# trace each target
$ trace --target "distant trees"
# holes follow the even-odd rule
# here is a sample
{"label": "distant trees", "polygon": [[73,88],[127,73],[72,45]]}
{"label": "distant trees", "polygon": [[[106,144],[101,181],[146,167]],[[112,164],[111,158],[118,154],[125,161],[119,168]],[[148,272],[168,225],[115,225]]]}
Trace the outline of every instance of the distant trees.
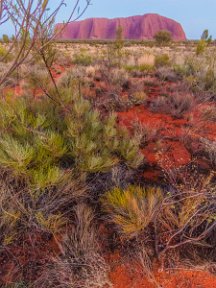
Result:
{"label": "distant trees", "polygon": [[7,36],[9,35],[3,34],[2,39],[3,42],[8,44],[10,41],[9,37]]}
{"label": "distant trees", "polygon": [[210,35],[209,37],[209,33],[208,29],[205,29],[202,34],[201,37],[201,38],[198,43],[196,49],[196,54],[199,55],[203,54],[206,49],[208,45],[209,44],[210,44],[212,40],[212,36]]}
{"label": "distant trees", "polygon": [[212,37],[213,36],[209,35],[209,33],[208,29],[205,29],[202,34],[201,36],[201,40],[208,41],[206,42],[211,42],[212,41]]}
{"label": "distant trees", "polygon": [[162,45],[170,43],[172,40],[172,36],[170,32],[166,30],[162,30],[158,32],[154,35],[154,38],[157,43],[157,44]]}
{"label": "distant trees", "polygon": [[[1,31],[3,26],[7,21],[13,28],[14,34],[10,41],[7,36],[3,36],[3,41],[7,44],[6,47],[7,52],[0,55],[0,61],[4,61],[8,56],[9,54],[13,54],[13,60],[10,66],[4,73],[0,73],[0,86],[4,83],[8,76],[12,73],[23,63],[30,53],[35,45],[37,44],[37,50],[42,49],[56,37],[62,30],[50,34],[48,39],[40,41],[41,33],[43,31],[54,22],[56,16],[62,7],[66,6],[65,0],[60,0],[55,4],[50,0],[0,0],[0,29]],[[90,4],[91,0],[82,1],[83,5],[84,5],[81,10],[79,6],[81,1],[79,0],[74,1],[70,0],[71,7],[66,8],[71,10],[71,12],[65,24],[65,25],[70,21],[78,19],[86,10]],[[49,4],[53,8],[49,9]],[[75,14],[78,10],[78,13],[75,17]],[[64,29],[64,24],[61,29]]]}

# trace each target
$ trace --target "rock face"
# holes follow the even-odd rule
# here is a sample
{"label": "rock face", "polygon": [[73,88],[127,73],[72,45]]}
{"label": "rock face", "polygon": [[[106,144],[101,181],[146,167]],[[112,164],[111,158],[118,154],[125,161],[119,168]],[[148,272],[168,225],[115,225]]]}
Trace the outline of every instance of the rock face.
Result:
{"label": "rock face", "polygon": [[[125,39],[137,39],[139,40],[152,39],[157,32],[161,30],[166,30],[171,32],[173,40],[177,41],[186,40],[186,36],[182,27],[179,23],[171,19],[161,16],[157,14],[148,14],[141,16],[135,16],[124,18],[116,18],[112,19],[102,18],[92,18],[80,21],[70,22],[61,33],[57,38],[62,40],[81,39],[115,39],[117,27],[121,26],[123,29],[123,34]],[[57,24],[55,29],[61,29],[62,24]]]}

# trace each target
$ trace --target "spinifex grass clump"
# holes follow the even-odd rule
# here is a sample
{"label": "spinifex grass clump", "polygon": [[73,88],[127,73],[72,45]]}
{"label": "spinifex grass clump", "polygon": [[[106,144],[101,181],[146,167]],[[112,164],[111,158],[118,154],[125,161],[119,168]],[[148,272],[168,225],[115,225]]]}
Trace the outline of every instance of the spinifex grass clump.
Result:
{"label": "spinifex grass clump", "polygon": [[142,158],[139,153],[138,145],[134,141],[130,139],[126,131],[117,128],[115,115],[111,115],[102,120],[98,111],[92,109],[90,102],[77,93],[66,91],[65,88],[61,90],[64,100],[60,99],[63,106],[59,106],[45,98],[39,101],[33,101],[26,98],[22,98],[11,100],[1,100],[0,117],[1,121],[0,128],[1,133],[0,150],[0,164],[6,171],[10,171],[15,177],[21,178],[30,185],[39,188],[43,188],[50,185],[58,183],[65,178],[65,167],[87,172],[98,172],[105,171],[115,165],[120,161],[126,161],[129,166],[137,167],[141,162]]}
{"label": "spinifex grass clump", "polygon": [[129,238],[139,235],[141,231],[147,228],[149,224],[153,221],[156,214],[158,210],[159,205],[162,199],[162,191],[158,188],[147,188],[145,189],[139,186],[130,186],[126,189],[114,188],[113,190],[106,193],[102,198],[102,204],[106,212],[110,215],[111,221],[115,223],[119,231],[124,237]]}

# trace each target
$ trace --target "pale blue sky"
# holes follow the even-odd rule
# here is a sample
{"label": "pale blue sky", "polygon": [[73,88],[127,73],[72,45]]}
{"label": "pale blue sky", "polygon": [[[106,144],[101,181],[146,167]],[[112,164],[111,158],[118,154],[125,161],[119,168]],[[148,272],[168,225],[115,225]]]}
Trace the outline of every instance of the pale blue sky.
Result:
{"label": "pale blue sky", "polygon": [[[187,35],[188,39],[198,39],[204,29],[209,29],[210,34],[212,34],[214,39],[216,36],[216,0],[92,0],[92,5],[88,9],[82,18],[99,17],[106,17],[110,18],[119,17],[124,17],[134,15],[140,15],[148,13],[157,13],[172,18],[181,23]],[[69,12],[69,7],[60,11],[57,21],[65,21]],[[10,31],[9,27],[4,27],[4,32],[2,28],[1,29],[0,34],[5,33],[9,34]],[[58,0],[50,0],[50,3],[57,3]],[[74,3],[76,0],[67,0],[66,2],[70,2]],[[84,4],[85,0],[79,0]]]}

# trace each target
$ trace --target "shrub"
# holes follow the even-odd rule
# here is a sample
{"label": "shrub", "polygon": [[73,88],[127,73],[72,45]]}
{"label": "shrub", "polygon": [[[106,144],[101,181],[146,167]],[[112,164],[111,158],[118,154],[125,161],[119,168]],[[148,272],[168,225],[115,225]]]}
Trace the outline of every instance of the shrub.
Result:
{"label": "shrub", "polygon": [[149,73],[153,71],[154,70],[154,66],[150,64],[141,64],[143,65],[135,66],[126,66],[124,67],[126,71],[134,73],[137,72],[144,72]]}
{"label": "shrub", "polygon": [[137,91],[133,93],[130,98],[131,98],[130,100],[135,104],[141,104],[145,102],[146,102],[147,98],[148,98],[147,94],[143,91]]}
{"label": "shrub", "polygon": [[162,45],[164,45],[170,43],[172,40],[172,36],[170,32],[165,30],[162,30],[158,32],[154,35],[154,38],[157,44]]}
{"label": "shrub", "polygon": [[134,237],[139,235],[141,231],[147,228],[149,224],[153,221],[156,215],[158,207],[162,198],[162,191],[158,188],[143,188],[139,186],[128,186],[126,189],[116,188],[106,193],[101,199],[102,205],[104,210],[109,216],[111,220],[117,227],[119,232],[123,237],[130,238]]}
{"label": "shrub", "polygon": [[[11,173],[17,179],[21,179],[33,189],[39,191],[51,186],[57,186],[66,181],[65,177],[69,174],[65,171],[64,167],[74,168],[79,171],[94,173],[107,171],[121,161],[126,162],[129,167],[135,167],[139,166],[143,159],[139,150],[139,144],[129,137],[128,133],[117,126],[115,114],[109,115],[102,120],[100,113],[92,108],[91,103],[80,95],[77,84],[74,86],[73,95],[71,95],[71,86],[74,80],[67,83],[63,82],[59,88],[61,92],[61,99],[56,100],[62,104],[57,108],[55,102],[51,103],[49,99],[44,98],[39,101],[33,101],[22,98],[11,100],[1,100],[0,115],[0,133],[1,137],[0,146],[0,165],[7,173]],[[67,105],[67,109],[61,107]],[[66,112],[68,108],[70,113]]]}
{"label": "shrub", "polygon": [[155,58],[155,66],[157,67],[168,66],[170,63],[169,55],[167,54],[163,54],[161,55],[157,55]]}
{"label": "shrub", "polygon": [[208,29],[205,29],[202,34],[201,36],[201,40],[205,40],[208,44],[212,42],[212,37],[213,36],[209,35],[209,33]]}
{"label": "shrub", "polygon": [[15,200],[14,202],[13,196],[12,189],[1,180],[0,197],[0,204],[1,208],[0,213],[0,241],[1,245],[8,245],[12,243],[16,238],[18,233],[18,229],[22,215],[21,213],[14,204]]}
{"label": "shrub", "polygon": [[117,60],[118,67],[121,67],[122,60],[123,54],[124,43],[123,36],[123,29],[120,25],[117,29],[116,34],[116,38],[114,44],[114,48]]}
{"label": "shrub", "polygon": [[94,287],[112,287],[107,277],[109,270],[108,266],[101,255],[97,241],[96,232],[96,228],[93,221],[94,219],[94,215],[92,209],[87,205],[83,203],[80,203],[73,209],[74,221],[72,228],[69,233],[66,234],[63,241],[59,245],[61,250],[60,254],[52,258],[52,263],[43,269],[42,273],[34,283],[34,287],[51,288],[56,286],[61,287],[81,287],[85,288]]}
{"label": "shrub", "polygon": [[208,51],[201,57],[187,57],[185,61],[184,65],[178,66],[180,65],[174,66],[174,70],[179,76],[184,77],[187,83],[193,91],[198,92],[207,92],[210,94],[214,95],[216,90],[216,86],[215,65],[215,50],[211,50],[211,51],[212,52]]}
{"label": "shrub", "polygon": [[10,53],[9,54],[7,50],[0,42],[0,61],[7,63],[7,62],[11,61],[12,57]]}
{"label": "shrub", "polygon": [[96,111],[92,111],[90,104],[87,100],[79,99],[79,101],[74,102],[72,115],[67,117],[66,121],[68,129],[68,134],[70,143],[71,155],[74,157],[77,168],[87,172],[93,172],[106,171],[117,164],[121,158],[130,166],[135,167],[139,166],[142,160],[139,150],[139,144],[135,143],[133,139],[129,139],[128,133],[124,131],[119,130],[116,125],[116,119],[114,114],[108,117],[102,123],[99,113]]}
{"label": "shrub", "polygon": [[174,73],[177,73],[175,74],[181,78],[179,79],[183,79],[185,77],[191,76],[195,73],[193,65],[190,65],[186,60],[186,63],[182,65],[173,65],[173,69]]}
{"label": "shrub", "polygon": [[127,72],[124,69],[114,68],[109,72],[108,78],[109,82],[115,85],[117,85],[121,87],[122,87],[123,84],[128,80],[129,76]]}
{"label": "shrub", "polygon": [[[162,259],[167,253],[167,262],[175,262],[170,257],[170,251],[174,259],[176,258],[180,260],[184,257],[188,257],[196,263],[202,253],[205,255],[208,250],[209,245],[211,246],[214,242],[214,232],[216,223],[215,220],[215,189],[211,182],[214,174],[201,178],[197,182],[197,172],[193,176],[191,173],[186,180],[185,178],[185,183],[181,183],[181,185],[175,184],[176,186],[174,192],[169,192],[165,198],[161,206],[161,210],[158,214],[157,231],[159,236],[158,239],[158,243],[161,248],[158,247],[160,252],[158,257]],[[206,243],[207,245],[202,246],[202,243]]]}
{"label": "shrub", "polygon": [[71,56],[65,53],[64,54],[62,50],[61,53],[59,50],[57,53],[56,51],[55,60],[55,64],[60,65],[66,67],[64,66],[68,66],[72,64],[72,60]]}
{"label": "shrub", "polygon": [[7,36],[9,35],[3,34],[2,39],[4,43],[8,44],[10,41],[9,37]]}
{"label": "shrub", "polygon": [[184,94],[178,93],[180,94],[172,94],[166,97],[167,96],[160,96],[153,100],[151,104],[151,109],[153,112],[157,112],[161,113],[170,114],[174,117],[178,118],[182,118],[186,112],[190,111],[194,106],[196,103],[194,96],[190,93]]}
{"label": "shrub", "polygon": [[142,149],[143,148],[150,142],[156,142],[160,137],[160,133],[161,127],[158,125],[154,125],[152,128],[152,125],[148,123],[144,124],[145,123],[136,122],[133,124],[134,136],[135,138],[140,140],[138,140]]}
{"label": "shrub", "polygon": [[214,106],[210,106],[206,108],[207,109],[202,110],[201,115],[203,119],[204,120],[216,122],[216,107]]}
{"label": "shrub", "polygon": [[92,64],[93,62],[92,57],[89,55],[88,55],[86,51],[82,51],[79,53],[74,55],[72,61],[73,63],[77,65],[88,66]]}
{"label": "shrub", "polygon": [[106,63],[108,67],[116,67],[121,68],[123,58],[125,54],[124,51],[124,43],[123,34],[123,30],[121,26],[118,26],[116,30],[116,37],[114,42],[110,43],[107,45],[106,58]]}
{"label": "shrub", "polygon": [[204,81],[204,89],[208,91],[215,91],[216,89],[216,77],[215,73],[213,69],[209,68],[204,76],[203,83]]}
{"label": "shrub", "polygon": [[[158,68],[155,74],[160,80],[165,81],[178,82],[176,81],[181,80],[181,75],[185,72],[179,70],[177,69],[172,69],[171,67],[167,66],[163,66]],[[180,73],[182,72],[182,74]]]}
{"label": "shrub", "polygon": [[213,167],[216,167],[216,141],[211,141],[207,139],[203,138],[202,137],[201,141],[203,148],[203,149],[210,161]]}
{"label": "shrub", "polygon": [[207,40],[209,37],[209,33],[208,29],[205,29],[202,34],[201,36],[201,40]]}
{"label": "shrub", "polygon": [[202,39],[202,40],[199,41],[196,48],[196,54],[197,56],[203,54],[205,51],[207,46],[207,42],[206,41]]}

